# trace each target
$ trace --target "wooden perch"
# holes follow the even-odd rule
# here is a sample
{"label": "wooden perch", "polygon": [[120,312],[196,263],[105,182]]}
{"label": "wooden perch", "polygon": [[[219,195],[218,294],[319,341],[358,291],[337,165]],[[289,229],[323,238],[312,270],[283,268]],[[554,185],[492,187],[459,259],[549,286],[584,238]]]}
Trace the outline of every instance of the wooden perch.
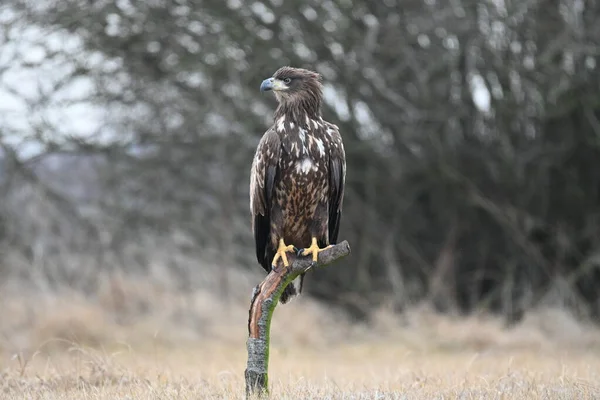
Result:
{"label": "wooden perch", "polygon": [[254,394],[263,395],[268,393],[268,373],[270,324],[274,310],[285,287],[301,274],[306,272],[313,267],[325,266],[350,253],[350,246],[346,240],[319,253],[317,264],[313,265],[311,257],[298,257],[290,256],[290,266],[286,268],[280,263],[278,268],[270,272],[260,285],[254,288],[249,313],[248,327],[249,335],[247,343],[248,358],[247,367],[245,371],[246,395],[248,397]]}

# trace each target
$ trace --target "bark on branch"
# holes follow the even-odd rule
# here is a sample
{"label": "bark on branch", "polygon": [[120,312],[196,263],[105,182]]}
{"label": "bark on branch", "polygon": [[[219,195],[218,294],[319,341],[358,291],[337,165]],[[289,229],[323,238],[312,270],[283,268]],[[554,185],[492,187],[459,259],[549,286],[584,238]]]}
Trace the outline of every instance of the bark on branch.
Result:
{"label": "bark on branch", "polygon": [[260,285],[254,288],[249,313],[248,327],[249,337],[247,342],[248,360],[245,372],[246,396],[268,394],[268,373],[270,326],[272,315],[282,293],[286,286],[301,274],[312,268],[325,266],[349,254],[351,248],[346,240],[332,247],[319,253],[317,264],[313,266],[311,257],[300,257],[288,256],[291,265],[287,268],[280,267],[270,272]]}

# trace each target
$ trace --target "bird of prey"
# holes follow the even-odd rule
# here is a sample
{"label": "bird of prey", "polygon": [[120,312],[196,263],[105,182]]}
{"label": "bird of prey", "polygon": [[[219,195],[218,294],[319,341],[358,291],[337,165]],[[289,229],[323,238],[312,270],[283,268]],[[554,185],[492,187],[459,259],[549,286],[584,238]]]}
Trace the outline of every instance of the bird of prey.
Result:
{"label": "bird of prey", "polygon": [[[251,168],[250,191],[250,205],[257,260],[268,273],[282,263],[284,267],[289,267],[288,252],[304,256],[311,256],[314,263],[318,260],[318,253],[336,243],[339,230],[344,192],[346,169],[345,153],[341,136],[337,126],[324,120],[321,113],[322,97],[322,78],[320,74],[309,70],[284,66],[277,70],[272,77],[264,80],[260,87],[261,92],[273,91],[278,102],[274,117],[274,123],[263,135],[258,145]],[[280,302],[285,303],[293,296],[301,292],[304,274],[297,281],[289,284],[280,297]]]}

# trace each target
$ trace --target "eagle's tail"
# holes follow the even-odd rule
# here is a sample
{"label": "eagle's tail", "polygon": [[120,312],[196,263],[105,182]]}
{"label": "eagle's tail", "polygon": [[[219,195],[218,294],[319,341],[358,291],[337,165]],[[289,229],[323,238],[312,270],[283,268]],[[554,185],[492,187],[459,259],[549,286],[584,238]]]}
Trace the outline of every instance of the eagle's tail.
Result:
{"label": "eagle's tail", "polygon": [[279,300],[280,304],[285,304],[293,297],[300,294],[302,291],[303,282],[304,278],[304,273],[299,278],[289,283],[282,293]]}
{"label": "eagle's tail", "polygon": [[296,295],[297,293],[293,283],[290,283],[284,290],[281,295],[279,300],[281,304],[284,304],[288,302],[290,298]]}

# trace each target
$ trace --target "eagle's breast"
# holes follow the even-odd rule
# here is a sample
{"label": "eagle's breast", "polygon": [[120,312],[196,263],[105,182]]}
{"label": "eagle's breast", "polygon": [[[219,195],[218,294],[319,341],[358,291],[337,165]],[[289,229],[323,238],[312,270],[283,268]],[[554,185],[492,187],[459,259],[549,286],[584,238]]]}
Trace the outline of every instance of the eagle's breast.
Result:
{"label": "eagle's breast", "polygon": [[280,176],[275,188],[275,200],[283,211],[285,230],[291,235],[297,237],[305,235],[300,230],[307,228],[306,219],[313,217],[318,204],[326,201],[329,187],[328,178],[328,168],[330,140],[328,140],[326,123],[321,119],[316,120],[306,117],[302,123],[295,121],[286,121],[285,117],[280,117],[275,124],[277,132],[281,139],[282,147],[281,157],[279,162]]}

